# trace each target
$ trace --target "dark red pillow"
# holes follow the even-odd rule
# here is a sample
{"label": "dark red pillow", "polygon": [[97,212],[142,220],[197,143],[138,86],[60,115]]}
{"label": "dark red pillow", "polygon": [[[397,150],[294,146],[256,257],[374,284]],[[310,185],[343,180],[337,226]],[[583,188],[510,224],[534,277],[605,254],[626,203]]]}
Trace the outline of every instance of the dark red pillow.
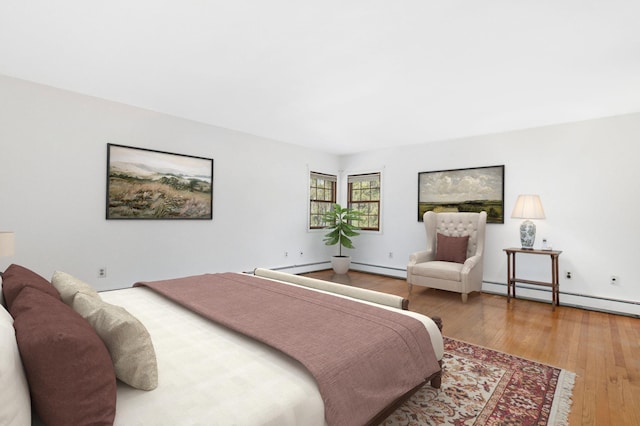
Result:
{"label": "dark red pillow", "polygon": [[13,302],[19,293],[26,287],[34,288],[55,298],[61,300],[58,291],[46,279],[34,272],[26,268],[16,264],[11,264],[2,275],[2,289],[6,306],[10,310]]}
{"label": "dark red pillow", "polygon": [[438,233],[437,235],[436,254],[436,260],[441,261],[445,261],[459,263],[464,263],[467,258],[467,251],[469,236],[457,237],[453,237]]}
{"label": "dark red pillow", "polygon": [[14,301],[11,310],[14,320],[17,341],[28,383],[34,409],[45,425],[112,425],[115,417],[116,399],[116,380],[113,365],[107,349],[104,344],[86,320],[61,301],[35,289],[27,287],[22,289]]}

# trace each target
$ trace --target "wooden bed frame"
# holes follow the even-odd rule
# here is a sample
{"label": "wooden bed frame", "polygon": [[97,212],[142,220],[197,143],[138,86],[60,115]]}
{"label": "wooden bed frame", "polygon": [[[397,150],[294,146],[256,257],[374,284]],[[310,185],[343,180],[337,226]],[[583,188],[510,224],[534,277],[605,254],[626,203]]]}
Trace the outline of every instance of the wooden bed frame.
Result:
{"label": "wooden bed frame", "polygon": [[[379,413],[366,424],[368,426],[373,426],[378,425],[381,423],[408,400],[420,389],[428,383],[435,389],[440,389],[442,381],[442,368],[443,362],[441,359],[439,362],[441,369],[428,378],[423,382],[399,398],[386,408]],[[439,317],[431,317],[438,327],[438,328],[442,333],[443,326],[442,319]],[[408,299],[407,304],[408,306]]]}

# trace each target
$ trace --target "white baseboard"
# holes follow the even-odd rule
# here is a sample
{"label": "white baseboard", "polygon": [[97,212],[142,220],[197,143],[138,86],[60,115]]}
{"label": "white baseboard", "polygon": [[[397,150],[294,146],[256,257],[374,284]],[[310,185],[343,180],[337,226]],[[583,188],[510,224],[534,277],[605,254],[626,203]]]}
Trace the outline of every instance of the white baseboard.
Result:
{"label": "white baseboard", "polygon": [[[594,296],[571,293],[563,293],[561,289],[559,297],[560,306],[567,306],[577,308],[640,318],[640,302],[611,299]],[[544,287],[533,287],[522,284],[517,284],[516,291],[516,297],[518,298],[543,302],[551,304],[552,298],[551,289]],[[507,287],[506,283],[486,282],[483,282],[483,292],[505,296],[507,296]]]}
{"label": "white baseboard", "polygon": [[[608,313],[623,315],[640,318],[640,302],[635,301],[619,300],[581,294],[565,293],[560,290],[560,305]],[[365,272],[397,278],[406,279],[406,269],[386,266],[352,262],[351,269],[355,271]],[[544,287],[534,287],[518,284],[516,290],[516,297],[524,299],[538,301],[551,304],[551,289]],[[271,269],[283,271],[295,274],[313,272],[332,268],[328,261],[299,265],[290,265]],[[507,296],[507,287],[505,283],[483,281],[483,291],[492,294]]]}
{"label": "white baseboard", "polygon": [[366,272],[397,278],[406,279],[406,268],[398,268],[386,266],[374,265],[355,262],[351,262],[351,269],[355,271]]}
{"label": "white baseboard", "polygon": [[[270,267],[266,269],[268,269],[285,272],[293,274],[299,274],[313,272],[332,268],[331,267],[331,263],[328,261],[324,262],[318,262],[305,264],[295,265],[289,265],[274,267]],[[246,271],[249,272],[254,272],[252,271]]]}

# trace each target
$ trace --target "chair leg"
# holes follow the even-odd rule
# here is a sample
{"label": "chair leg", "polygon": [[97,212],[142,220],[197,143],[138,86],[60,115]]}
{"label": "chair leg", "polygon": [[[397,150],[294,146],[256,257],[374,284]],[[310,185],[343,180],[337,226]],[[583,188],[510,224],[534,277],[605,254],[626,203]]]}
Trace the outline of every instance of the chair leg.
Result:
{"label": "chair leg", "polygon": [[468,294],[464,293],[463,292],[461,296],[462,298],[462,302],[465,303],[467,302],[468,298]]}

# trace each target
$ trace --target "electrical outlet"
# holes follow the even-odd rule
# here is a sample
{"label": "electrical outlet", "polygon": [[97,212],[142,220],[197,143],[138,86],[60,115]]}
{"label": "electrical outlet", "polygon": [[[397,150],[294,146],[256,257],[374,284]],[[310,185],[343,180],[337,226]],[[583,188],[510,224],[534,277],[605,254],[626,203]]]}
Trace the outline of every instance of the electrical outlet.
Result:
{"label": "electrical outlet", "polygon": [[285,250],[284,255],[285,258],[288,257],[288,252],[286,251]]}
{"label": "electrical outlet", "polygon": [[389,252],[388,256],[390,260],[391,259],[393,258],[393,252]]}
{"label": "electrical outlet", "polygon": [[300,257],[302,257],[304,253],[303,250],[300,250],[299,255],[300,253]]}
{"label": "electrical outlet", "polygon": [[565,274],[565,278],[567,279],[571,279],[572,277],[572,273],[570,271],[566,271]]}
{"label": "electrical outlet", "polygon": [[611,275],[610,280],[610,284],[613,285],[619,285],[619,277],[615,275]]}
{"label": "electrical outlet", "polygon": [[107,276],[107,271],[106,267],[102,267],[98,269],[98,278],[106,278]]}

